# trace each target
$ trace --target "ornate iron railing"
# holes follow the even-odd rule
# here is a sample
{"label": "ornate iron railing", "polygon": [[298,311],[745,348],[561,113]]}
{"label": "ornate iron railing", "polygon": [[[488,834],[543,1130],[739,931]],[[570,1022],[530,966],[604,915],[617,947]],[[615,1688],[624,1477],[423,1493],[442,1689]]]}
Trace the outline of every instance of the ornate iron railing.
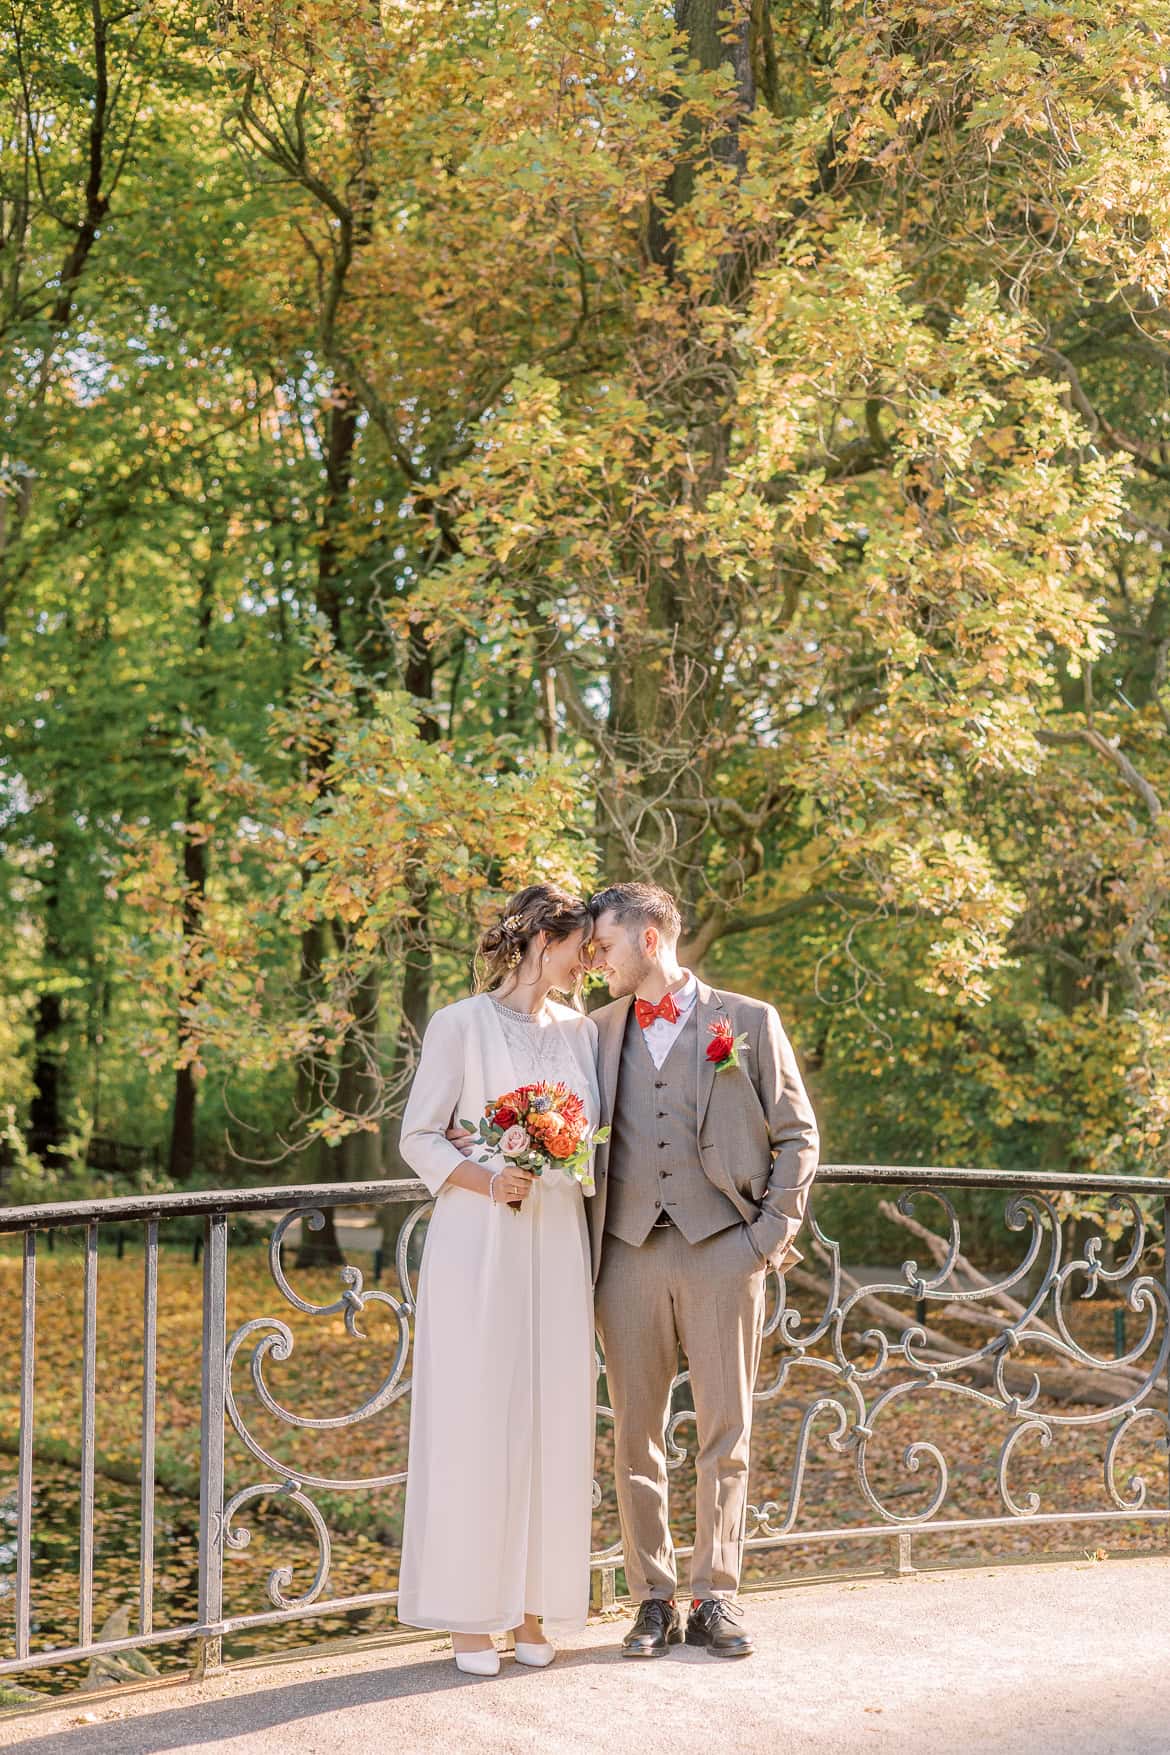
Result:
{"label": "ornate iron railing", "polygon": [[[269,1417],[291,1428],[325,1431],[372,1421],[409,1391],[408,1364],[416,1292],[410,1244],[430,1208],[424,1185],[401,1181],[203,1192],[0,1209],[0,1232],[23,1234],[21,1377],[15,1515],[14,1648],[0,1659],[0,1674],[47,1668],[119,1651],[196,1641],[201,1671],[221,1664],[223,1637],[243,1630],[396,1602],[393,1589],[329,1597],[331,1531],[314,1496],[399,1487],[406,1471],[353,1476],[306,1471],[272,1453],[252,1431],[236,1385],[245,1354],[253,1398]],[[754,1484],[744,1542],[751,1551],[809,1542],[892,1540],[900,1571],[911,1565],[913,1537],[1016,1525],[1170,1520],[1170,1501],[1154,1503],[1140,1473],[1119,1484],[1118,1470],[1137,1429],[1170,1446],[1170,1258],[1164,1248],[1170,1209],[1170,1182],[1140,1178],[1048,1176],[931,1167],[823,1166],[817,1183],[902,1186],[896,1209],[936,1255],[930,1273],[908,1258],[897,1275],[862,1284],[843,1270],[840,1250],[810,1212],[802,1242],[811,1259],[786,1282],[772,1277],[766,1331],[770,1345],[755,1396],[764,1405],[810,1381],[785,1482]],[[32,1538],[35,1465],[38,1238],[79,1226],[84,1232],[80,1397],[78,1638],[74,1644],[32,1648]],[[136,1632],[114,1639],[94,1635],[94,1519],[98,1237],[100,1226],[143,1228],[140,1544]],[[158,1628],[154,1609],[159,1223],[196,1214],[203,1220],[198,1609],[195,1620]],[[377,1390],[351,1412],[316,1417],[285,1407],[267,1382],[266,1367],[290,1358],[295,1336],[283,1316],[257,1313],[228,1335],[228,1227],[231,1216],[281,1211],[268,1245],[269,1272],[285,1307],[311,1319],[342,1314],[348,1336],[362,1339],[362,1313],[381,1304],[393,1320],[391,1358]],[[995,1463],[996,1508],[989,1516],[943,1516],[952,1485],[947,1455],[922,1436],[904,1446],[901,1466],[912,1476],[927,1468],[921,1504],[899,1511],[875,1478],[871,1452],[888,1420],[941,1398],[964,1398],[1003,1426]],[[396,1293],[365,1286],[361,1269],[343,1266],[340,1297],[324,1305],[303,1297],[286,1273],[283,1249],[295,1221],[319,1230],[327,1207],[405,1204],[411,1209],[398,1231]],[[318,1545],[316,1576],[300,1594],[291,1591],[292,1568],[280,1565],[268,1575],[269,1610],[248,1614],[225,1614],[225,1555],[248,1545],[247,1506],[276,1498],[303,1513]],[[1038,1493],[1015,1484],[1018,1455],[1030,1439],[1047,1449],[1061,1428],[1102,1436],[1099,1506],[1044,1508]],[[974,1272],[960,1252],[960,1226],[950,1191],[972,1188],[1003,1193],[1005,1226],[1027,1238],[1015,1266],[994,1281]],[[1141,1331],[1111,1357],[1089,1350],[1072,1334],[1068,1303],[1112,1284]],[[818,1437],[832,1456],[849,1458],[863,1518],[846,1524],[818,1518],[805,1490],[810,1451]],[[1090,1236],[1079,1254],[1067,1254],[1057,1199],[1103,1194],[1102,1234]],[[1045,1397],[1044,1362],[1054,1358],[1092,1375],[1094,1399],[1053,1410]],[[690,1411],[685,1371],[675,1381],[668,1431],[669,1465],[684,1468]],[[225,1499],[225,1447],[229,1433],[262,1476]],[[989,1338],[973,1347],[928,1327],[931,1312],[985,1324]],[[612,1601],[622,1552],[617,1544],[593,1555],[597,1601]],[[1160,1277],[1139,1271],[1151,1242],[1150,1207],[1164,1258]],[[1110,1264],[1102,1259],[1105,1222],[1115,1235],[1119,1218],[1130,1240]],[[946,1224],[925,1232],[913,1209],[927,1198]],[[913,1304],[905,1317],[888,1300]],[[599,1420],[612,1418],[599,1398]]]}

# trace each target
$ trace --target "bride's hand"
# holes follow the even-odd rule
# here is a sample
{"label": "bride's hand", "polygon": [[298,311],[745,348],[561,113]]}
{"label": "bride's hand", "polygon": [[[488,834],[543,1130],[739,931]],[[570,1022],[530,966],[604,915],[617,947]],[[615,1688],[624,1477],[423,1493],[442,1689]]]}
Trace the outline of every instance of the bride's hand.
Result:
{"label": "bride's hand", "polygon": [[474,1136],[465,1129],[453,1122],[446,1131],[446,1138],[453,1143],[464,1157],[471,1157],[474,1140]]}
{"label": "bride's hand", "polygon": [[518,1167],[509,1165],[497,1174],[491,1186],[490,1195],[494,1202],[514,1204],[522,1203],[531,1191],[534,1181],[534,1174]]}

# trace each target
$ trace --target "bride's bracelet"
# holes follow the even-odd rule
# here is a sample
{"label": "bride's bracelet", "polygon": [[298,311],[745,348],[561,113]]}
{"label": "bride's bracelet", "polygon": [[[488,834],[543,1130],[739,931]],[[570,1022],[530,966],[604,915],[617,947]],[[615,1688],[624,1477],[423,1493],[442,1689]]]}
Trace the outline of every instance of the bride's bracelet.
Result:
{"label": "bride's bracelet", "polygon": [[486,1191],[489,1199],[493,1204],[497,1204],[494,1193],[495,1181],[502,1172],[502,1167],[493,1168],[489,1173],[489,1183]]}

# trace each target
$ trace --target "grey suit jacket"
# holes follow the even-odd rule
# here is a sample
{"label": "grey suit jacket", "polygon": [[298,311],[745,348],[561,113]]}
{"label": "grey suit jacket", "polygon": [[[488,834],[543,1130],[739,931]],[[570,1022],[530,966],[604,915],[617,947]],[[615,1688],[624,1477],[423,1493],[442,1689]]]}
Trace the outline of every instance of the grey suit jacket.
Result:
{"label": "grey suit jacket", "polygon": [[[803,1259],[792,1243],[801,1225],[818,1161],[819,1137],[814,1114],[791,1046],[774,1006],[744,995],[716,990],[699,981],[697,1003],[698,1093],[696,1115],[697,1142],[704,1173],[728,1197],[749,1228],[749,1238],[760,1257],[778,1268]],[[591,1014],[597,1027],[602,1121],[612,1123],[623,1037],[632,997],[625,996]],[[596,1195],[585,1203],[589,1218],[594,1281],[599,1271],[604,1233],[608,1168],[608,1142],[597,1147],[595,1166]],[[722,1013],[729,1018],[735,1034],[747,1033],[748,1042],[737,1067],[718,1069],[706,1057],[711,1025]]]}

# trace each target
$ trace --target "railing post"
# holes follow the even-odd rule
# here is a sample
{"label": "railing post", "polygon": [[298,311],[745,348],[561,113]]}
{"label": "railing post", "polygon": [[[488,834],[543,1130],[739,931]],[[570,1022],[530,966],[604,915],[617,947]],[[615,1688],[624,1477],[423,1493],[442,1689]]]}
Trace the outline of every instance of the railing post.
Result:
{"label": "railing post", "polygon": [[[1163,1227],[1164,1279],[1168,1300],[1170,1300],[1170,1196],[1163,1196]],[[1168,1420],[1170,1420],[1170,1358],[1168,1356],[1166,1370],[1166,1408]],[[1167,1465],[1170,1472],[1170,1428],[1167,1432]],[[1170,1541],[1170,1521],[1165,1526]],[[1170,1504],[1170,1485],[1168,1485],[1168,1504]]]}
{"label": "railing post", "polygon": [[23,1243],[20,1408],[17,1522],[15,1629],[17,1659],[29,1656],[33,1494],[36,1309],[36,1230],[31,1228],[24,1233]]}
{"label": "railing post", "polygon": [[591,1582],[591,1608],[596,1612],[614,1607],[616,1602],[616,1565],[607,1565],[593,1571]]}
{"label": "railing post", "polygon": [[141,1437],[140,1555],[139,1633],[149,1635],[153,1629],[156,1445],[158,1296],[158,1218],[148,1222],[144,1251],[143,1316],[143,1359]]}
{"label": "railing post", "polygon": [[98,1224],[92,1221],[86,1229],[84,1280],[82,1369],[79,1559],[80,1583],[79,1612],[79,1644],[89,1647],[93,1638],[93,1603],[95,1456]]}
{"label": "railing post", "polygon": [[[213,1628],[223,1619],[223,1533],[225,1382],[227,1275],[227,1215],[219,1213],[208,1216],[205,1225],[205,1247],[203,1252],[202,1361],[200,1438],[199,1607],[199,1624]],[[195,1669],[200,1676],[219,1668],[222,1663],[222,1635],[213,1632],[199,1638]]]}

